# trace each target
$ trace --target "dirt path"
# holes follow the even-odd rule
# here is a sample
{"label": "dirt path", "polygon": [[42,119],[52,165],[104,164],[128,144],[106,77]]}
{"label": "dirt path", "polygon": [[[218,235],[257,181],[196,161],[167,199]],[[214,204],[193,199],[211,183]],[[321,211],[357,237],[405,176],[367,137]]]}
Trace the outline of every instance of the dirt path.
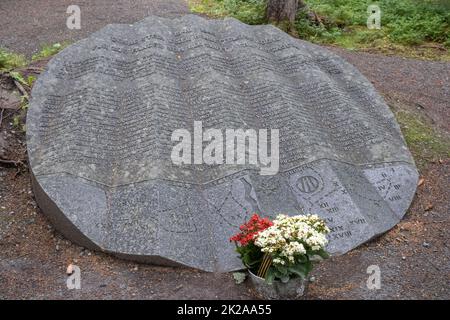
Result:
{"label": "dirt path", "polygon": [[[89,252],[69,242],[56,232],[36,205],[30,186],[30,177],[26,167],[0,166],[0,298],[67,299],[121,298],[138,299],[166,299],[170,298],[191,299],[245,299],[254,297],[247,284],[236,286],[230,274],[214,274],[185,269],[176,269],[135,264],[98,253]],[[432,164],[422,174],[426,181],[419,187],[414,202],[405,219],[392,230],[379,238],[343,256],[334,258],[322,264],[314,273],[316,280],[310,286],[308,299],[347,298],[432,298],[449,299],[450,252],[448,245],[450,225],[448,217],[450,210],[450,174],[450,159]],[[13,127],[10,114],[5,113],[0,136],[4,143],[4,156],[13,159],[26,159],[24,134]],[[71,262],[80,265],[82,272],[82,291],[67,291],[65,269]],[[371,265],[378,265],[382,273],[382,290],[369,291],[366,286],[366,268]]]}
{"label": "dirt path", "polygon": [[[0,47],[5,47],[13,51],[18,52],[30,57],[39,50],[41,45],[65,41],[75,41],[81,39],[111,23],[133,23],[151,15],[163,15],[168,17],[188,13],[187,3],[183,0],[65,0],[1,0],[0,5]],[[78,5],[81,10],[81,30],[69,30],[66,25],[66,21],[69,16],[66,12],[69,5]]]}
{"label": "dirt path", "polygon": [[[87,251],[66,240],[56,232],[36,205],[30,187],[30,177],[26,166],[0,165],[0,299],[93,299],[97,298],[108,299],[245,299],[254,298],[248,284],[236,285],[230,274],[215,274],[186,269],[178,269],[141,265],[117,259],[104,254]],[[421,175],[425,178],[405,219],[388,233],[348,254],[326,261],[314,273],[315,281],[310,284],[308,299],[373,298],[428,298],[449,299],[450,252],[448,245],[450,225],[449,219],[450,207],[450,159],[430,165]],[[187,10],[182,1],[133,1],[133,6],[123,10],[130,1],[79,1],[80,5],[89,8],[85,16],[95,22],[80,33],[74,34],[61,26],[65,10],[70,1],[54,0],[30,1],[13,1],[7,0],[0,3],[0,42],[12,49],[29,55],[37,49],[41,43],[52,43],[68,39],[79,39],[109,22],[132,22],[147,16],[149,11],[178,13]],[[449,64],[444,64],[349,52],[333,49],[358,67],[387,99],[400,99],[435,121],[436,125],[448,128],[449,93],[448,82]],[[5,112],[0,130],[0,154],[14,160],[26,159],[24,134],[12,126],[13,113]],[[67,290],[65,271],[69,263],[76,263],[82,270],[82,290]],[[382,286],[380,290],[368,290],[366,268],[371,265],[377,265],[381,268]],[[51,15],[44,21],[36,19],[47,12]],[[20,16],[14,17],[13,12],[21,12]],[[55,13],[52,8],[56,8],[60,14]]]}
{"label": "dirt path", "polygon": [[[55,231],[36,205],[30,188],[28,171],[17,175],[16,168],[2,168],[0,174],[0,299],[168,299],[243,299],[254,298],[247,284],[235,285],[230,274],[214,274],[185,269],[178,269],[141,265],[117,259],[104,254],[87,251],[67,241]],[[426,181],[419,189],[417,196],[406,218],[391,231],[374,241],[357,249],[346,255],[334,258],[323,263],[314,273],[316,280],[310,284],[308,299],[354,299],[359,298],[450,299],[450,291],[448,285],[450,270],[448,241],[450,226],[448,215],[450,211],[448,193],[450,161],[440,164],[433,165],[425,175]],[[71,262],[81,267],[82,273],[82,290],[67,290],[65,270]],[[381,270],[382,288],[376,291],[368,290],[366,286],[367,275],[365,270],[371,265],[378,265]]]}
{"label": "dirt path", "polygon": [[384,94],[387,99],[394,100],[398,100],[420,110],[437,126],[449,132],[450,132],[450,63],[442,62],[423,61],[398,57],[387,57],[379,54],[357,53],[338,48],[328,48],[344,58],[357,67],[365,76],[369,78],[377,89]]}
{"label": "dirt path", "polygon": [[[450,299],[450,250],[448,243],[450,236],[450,223],[449,219],[450,207],[450,195],[448,189],[450,182],[450,160],[441,163],[431,165],[424,174],[425,181],[419,188],[412,205],[405,218],[395,227],[390,231],[377,239],[343,256],[337,257],[324,263],[316,271],[318,281],[311,287],[310,294],[311,298],[353,299],[357,298],[370,299]],[[366,272],[369,265],[376,265],[380,267],[382,281],[380,290],[368,290],[366,283],[368,276]]]}

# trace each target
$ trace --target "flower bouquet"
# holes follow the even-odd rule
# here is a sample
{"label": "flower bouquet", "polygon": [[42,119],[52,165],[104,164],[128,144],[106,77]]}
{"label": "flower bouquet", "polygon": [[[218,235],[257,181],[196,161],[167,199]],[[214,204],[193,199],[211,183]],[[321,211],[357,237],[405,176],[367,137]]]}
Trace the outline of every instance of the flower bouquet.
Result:
{"label": "flower bouquet", "polygon": [[[264,290],[258,290],[264,296],[270,298],[280,297],[282,292],[291,290],[295,281],[301,287],[296,289],[293,297],[297,297],[303,294],[305,280],[312,269],[314,263],[329,256],[325,249],[328,240],[326,236],[329,231],[323,220],[316,215],[300,215],[294,216],[278,215],[273,222],[267,218],[262,218],[255,213],[249,221],[240,226],[240,232],[229,239],[236,243],[236,249],[243,263],[249,269],[252,280],[256,286]],[[293,295],[287,292],[287,296]]]}

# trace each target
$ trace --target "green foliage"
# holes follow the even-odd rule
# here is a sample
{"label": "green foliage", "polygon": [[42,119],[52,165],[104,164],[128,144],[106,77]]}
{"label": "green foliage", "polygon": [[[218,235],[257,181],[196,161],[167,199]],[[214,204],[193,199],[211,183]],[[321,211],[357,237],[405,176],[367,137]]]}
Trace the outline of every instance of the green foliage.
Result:
{"label": "green foliage", "polygon": [[[5,74],[14,80],[17,84],[27,88],[31,88],[36,80],[35,76],[31,75],[24,77],[22,73],[13,69],[24,67],[29,63],[23,56],[0,49],[0,72]],[[13,117],[13,126],[19,130],[26,131],[26,126],[24,122],[29,104],[29,97],[25,90],[21,90],[23,94],[21,97],[20,112]],[[38,54],[33,56],[33,59],[39,59],[48,57],[55,54],[64,48],[67,44],[56,44],[49,46],[44,46]]]}
{"label": "green foliage", "polygon": [[292,278],[299,277],[305,279],[311,271],[313,267],[313,263],[308,260],[302,263],[293,264],[289,266],[282,266],[278,265],[270,267],[268,271],[265,279],[268,284],[272,284],[274,280],[279,280],[284,283],[286,283]]}
{"label": "green foliage", "polygon": [[69,45],[69,43],[64,42],[66,43],[56,43],[52,45],[43,45],[41,49],[37,54],[33,55],[32,60],[37,60],[46,58],[55,55]]}
{"label": "green foliage", "polygon": [[[13,126],[16,128],[25,132],[26,130],[26,125],[23,123],[29,106],[29,96],[25,93],[21,96],[20,105],[20,112],[13,117]],[[10,71],[6,73],[15,81],[21,85],[27,87],[31,88],[35,78],[34,76],[29,76],[25,79],[23,75],[19,72],[15,71]]]}
{"label": "green foliage", "polygon": [[[450,0],[380,0],[376,1],[368,0],[304,0],[309,8],[321,18],[321,23],[311,22],[306,11],[299,11],[295,24],[295,28],[299,37],[316,43],[335,44],[348,48],[383,47],[391,44],[401,46],[410,46],[422,44],[428,42],[435,42],[440,43],[450,48]],[[249,24],[258,24],[265,23],[264,13],[267,0],[190,0],[192,11],[218,17],[231,16]],[[369,30],[366,25],[368,16],[367,9],[369,4],[378,4],[381,10],[381,30]]]}
{"label": "green foliage", "polygon": [[23,120],[24,116],[21,112],[21,114],[15,115],[13,118],[13,127],[24,132],[26,132],[26,124],[23,123]]}
{"label": "green foliage", "polygon": [[287,265],[272,264],[268,270],[265,279],[267,283],[271,284],[274,280],[279,280],[284,283],[288,282],[291,278],[295,278],[299,277],[303,279],[306,279],[312,270],[315,263],[323,259],[327,259],[330,255],[323,249],[315,251],[307,250],[306,254],[297,256],[296,255],[295,262]]}
{"label": "green foliage", "polygon": [[449,27],[442,18],[429,14],[425,14],[426,19],[419,19],[419,16],[409,17],[399,17],[396,22],[387,24],[387,27],[392,30],[389,35],[390,39],[396,42],[406,44],[420,44],[426,41],[440,42],[445,43],[447,39],[446,32],[446,27]]}
{"label": "green foliage", "polygon": [[290,216],[279,214],[274,222],[266,218],[261,219],[256,213],[245,223],[239,227],[240,232],[229,239],[237,244],[236,250],[245,266],[254,274],[264,274],[266,282],[270,284],[276,280],[286,283],[292,278],[300,277],[304,280],[311,271],[314,263],[329,257],[325,249],[327,242],[326,234],[330,232],[324,221],[316,215],[304,215]]}
{"label": "green foliage", "polygon": [[19,115],[17,115],[13,117],[13,125],[15,128],[19,128],[21,125],[21,119]]}
{"label": "green foliage", "polygon": [[24,79],[23,75],[18,72],[12,71],[8,73],[12,78],[23,85],[28,85],[27,81]]}
{"label": "green foliage", "polygon": [[233,17],[247,24],[260,24],[264,23],[265,10],[266,6],[265,1],[259,0],[190,0],[190,8],[192,12],[199,13],[204,13],[214,17]]}
{"label": "green foliage", "polygon": [[28,98],[26,96],[22,96],[21,99],[20,112],[16,114],[13,118],[13,122],[12,123],[15,128],[24,132],[26,132],[26,128],[25,119],[27,111],[29,106],[28,102]]}
{"label": "green foliage", "polygon": [[26,64],[26,59],[21,55],[16,54],[0,48],[0,72],[3,71],[8,71],[15,68],[23,66]]}
{"label": "green foliage", "polygon": [[31,88],[36,80],[36,76],[30,75],[29,75],[26,80],[26,82],[28,86],[29,87]]}
{"label": "green foliage", "polygon": [[[0,72],[6,72],[17,68],[26,66],[29,63],[26,58],[22,55],[10,52],[4,49],[0,48]],[[44,45],[38,54],[33,55],[32,59],[36,60],[49,57],[57,53],[69,45],[69,43],[56,43],[52,45]],[[27,79],[26,84],[30,81],[33,82],[33,79]]]}
{"label": "green foliage", "polygon": [[[312,38],[321,42],[332,43],[342,36],[350,36],[356,43],[368,44],[371,38],[381,38],[385,37],[392,42],[407,45],[419,44],[429,41],[444,43],[449,39],[450,6],[448,1],[434,0],[417,1],[413,0],[380,0],[375,2],[363,0],[306,0],[311,9],[324,18],[323,24],[318,26],[305,19],[300,12],[296,30],[306,38]],[[361,32],[357,26],[365,27],[367,19],[367,6],[374,3],[380,6],[381,12],[381,19],[382,31],[365,29],[363,37],[354,37],[353,32]],[[336,28],[342,29],[342,34],[331,31]]]}
{"label": "green foliage", "polygon": [[256,269],[260,264],[263,258],[263,254],[260,249],[259,247],[252,243],[247,244],[249,245],[243,246],[239,246],[235,249],[240,255],[240,257],[244,265],[249,269],[255,272],[256,273]]}

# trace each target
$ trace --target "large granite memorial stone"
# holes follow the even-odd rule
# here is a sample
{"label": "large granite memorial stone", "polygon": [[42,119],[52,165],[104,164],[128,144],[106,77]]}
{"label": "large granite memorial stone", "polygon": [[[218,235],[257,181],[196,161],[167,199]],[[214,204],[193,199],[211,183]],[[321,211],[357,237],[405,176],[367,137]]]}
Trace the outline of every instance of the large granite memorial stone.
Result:
{"label": "large granite memorial stone", "polygon": [[[230,271],[241,267],[229,238],[252,213],[259,212],[263,215],[316,213],[323,217],[331,229],[329,249],[332,253],[344,253],[393,227],[403,217],[414,195],[418,174],[393,115],[371,84],[353,66],[323,48],[291,37],[272,26],[249,26],[232,19],[217,22],[192,15],[171,20],[153,16],[133,25],[110,25],[64,50],[52,59],[34,87],[27,122],[28,150],[37,202],[58,229],[68,238],[86,247],[149,263],[189,266],[210,271]],[[277,175],[264,176],[251,165],[174,165],[170,157],[173,146],[171,135],[176,128],[192,128],[195,121],[202,121],[204,128],[275,128],[280,130],[280,167]]]}

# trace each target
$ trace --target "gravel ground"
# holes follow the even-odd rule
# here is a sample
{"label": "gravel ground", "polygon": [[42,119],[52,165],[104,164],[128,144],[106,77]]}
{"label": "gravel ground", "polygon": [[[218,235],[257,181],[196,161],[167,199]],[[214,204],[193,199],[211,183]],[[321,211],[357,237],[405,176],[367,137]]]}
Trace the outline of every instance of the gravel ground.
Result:
{"label": "gravel ground", "polygon": [[[88,251],[66,240],[56,232],[36,205],[30,186],[30,177],[26,163],[24,134],[11,126],[14,113],[5,111],[0,129],[0,157],[23,161],[24,165],[0,164],[0,299],[244,299],[255,298],[248,283],[236,286],[230,274],[205,273],[194,270],[151,266],[120,260],[104,254]],[[450,254],[448,245],[450,225],[448,218],[450,211],[450,159],[431,164],[421,173],[424,180],[405,219],[389,232],[343,256],[333,258],[321,264],[313,274],[315,279],[309,286],[307,299],[381,299],[385,298],[404,299],[450,299]],[[65,9],[71,1],[60,0],[18,1],[2,0],[0,4],[0,44],[30,56],[43,43],[52,43],[69,39],[79,39],[109,23],[116,22],[135,22],[151,13],[164,14],[176,14],[188,11],[183,1],[105,1],[78,1],[90,22],[79,32],[65,29]],[[332,48],[360,69],[387,99],[399,99],[435,121],[436,126],[448,128],[449,93],[448,84],[448,72],[450,64],[420,61],[369,54],[348,52]],[[68,290],[66,286],[66,268],[71,262],[81,267],[82,275],[82,290]],[[371,265],[378,265],[381,270],[381,290],[370,290],[366,288],[367,268]],[[12,86],[0,78],[0,87],[7,90]]]}
{"label": "gravel ground", "polygon": [[[43,44],[51,44],[64,41],[75,41],[84,38],[108,24],[115,23],[122,23],[127,24],[136,22],[150,15],[162,15],[169,17],[184,14],[190,12],[184,0],[0,0],[0,46],[24,54],[29,57],[36,53]],[[78,5],[81,10],[81,30],[71,30],[67,28],[66,21],[69,16],[66,12],[69,5]]]}
{"label": "gravel ground", "polygon": [[365,76],[369,78],[377,89],[384,94],[387,99],[398,100],[423,111],[423,112],[435,125],[447,131],[450,131],[450,63],[446,62],[441,62],[423,61],[398,57],[387,57],[379,54],[357,53],[338,48],[328,48],[344,58],[357,67]]}

